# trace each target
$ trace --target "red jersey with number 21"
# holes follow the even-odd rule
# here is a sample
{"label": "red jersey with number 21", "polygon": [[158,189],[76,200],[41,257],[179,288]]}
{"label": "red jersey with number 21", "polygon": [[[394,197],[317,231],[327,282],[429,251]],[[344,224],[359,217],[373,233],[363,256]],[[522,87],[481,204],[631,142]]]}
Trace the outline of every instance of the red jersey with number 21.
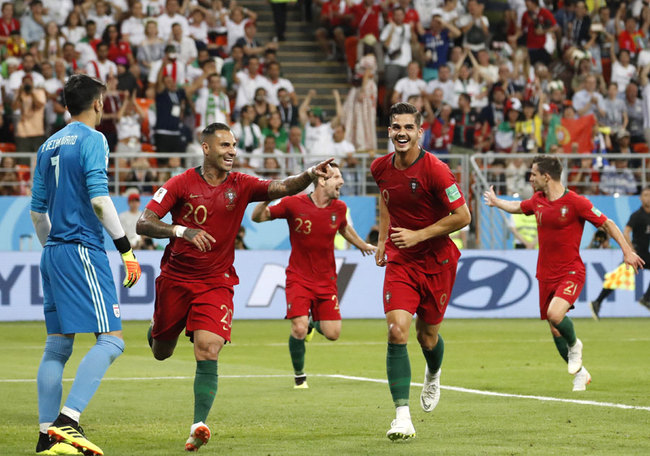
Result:
{"label": "red jersey with number 21", "polygon": [[555,281],[572,274],[584,276],[585,268],[580,256],[579,250],[583,232],[585,219],[598,228],[608,219],[588,199],[568,189],[563,196],[553,201],[549,201],[542,191],[537,192],[529,199],[521,202],[521,208],[524,214],[528,215],[535,214],[537,222],[539,243],[539,252],[536,277],[541,281]]}
{"label": "red jersey with number 21", "polygon": [[230,172],[223,183],[216,186],[209,185],[199,172],[199,168],[192,168],[166,182],[156,193],[146,207],[161,218],[171,211],[173,224],[206,231],[216,240],[209,251],[201,252],[192,243],[181,238],[172,238],[166,248],[161,261],[161,275],[181,281],[196,282],[238,284],[238,278],[233,267],[235,239],[247,206],[249,202],[267,200],[270,181],[261,179],[237,172]]}
{"label": "red jersey with number 21", "polygon": [[337,199],[333,200],[327,207],[320,208],[315,205],[310,196],[302,194],[283,198],[277,205],[269,207],[272,219],[281,218],[286,219],[289,226],[291,244],[292,248],[288,266],[286,272],[288,280],[296,280],[309,285],[319,285],[336,284],[336,268],[334,254],[334,239],[338,231],[347,226],[346,214],[347,210],[345,203]]}
{"label": "red jersey with number 21", "polygon": [[393,228],[400,227],[412,230],[419,230],[437,222],[465,203],[462,193],[456,183],[455,177],[447,165],[432,154],[422,150],[418,159],[405,170],[399,170],[394,165],[395,152],[374,160],[371,166],[371,172],[378,185],[382,198],[388,209],[390,217],[389,237],[385,245],[385,250],[389,262],[412,266],[426,273],[435,273],[451,264],[455,265],[461,254],[448,235],[435,237],[419,243],[409,249],[398,249],[389,238]]}

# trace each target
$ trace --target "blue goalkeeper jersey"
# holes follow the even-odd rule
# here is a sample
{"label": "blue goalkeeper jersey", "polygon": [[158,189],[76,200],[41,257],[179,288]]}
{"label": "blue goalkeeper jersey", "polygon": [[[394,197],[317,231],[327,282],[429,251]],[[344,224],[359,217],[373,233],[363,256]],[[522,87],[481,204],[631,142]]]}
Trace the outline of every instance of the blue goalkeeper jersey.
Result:
{"label": "blue goalkeeper jersey", "polygon": [[103,134],[80,122],[72,122],[45,141],[38,151],[36,167],[34,173],[31,207],[32,212],[48,213],[52,224],[46,245],[54,245],[64,243],[78,243],[90,248],[103,249],[104,242],[103,227],[93,210],[90,199],[95,197],[109,195],[107,168],[109,151],[107,141]]}

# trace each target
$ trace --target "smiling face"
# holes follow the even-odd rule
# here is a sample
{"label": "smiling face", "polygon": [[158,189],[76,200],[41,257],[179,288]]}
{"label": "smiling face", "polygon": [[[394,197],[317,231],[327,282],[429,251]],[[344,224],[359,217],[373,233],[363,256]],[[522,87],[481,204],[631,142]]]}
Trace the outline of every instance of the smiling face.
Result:
{"label": "smiling face", "polygon": [[543,191],[547,188],[550,177],[548,174],[541,174],[537,164],[533,164],[531,168],[531,172],[529,181],[532,185],[535,192]]}
{"label": "smiling face", "polygon": [[322,178],[318,179],[320,187],[328,199],[338,199],[340,196],[340,190],[344,183],[344,181],[339,168],[337,167],[329,167],[332,173],[331,177],[326,180]]}
{"label": "smiling face", "polygon": [[419,140],[423,133],[423,131],[418,124],[417,126],[415,115],[413,114],[395,114],[391,120],[391,124],[388,129],[389,133],[389,137],[395,146],[395,152],[403,154],[415,149],[419,149]]}
{"label": "smiling face", "polygon": [[219,172],[225,173],[231,171],[236,155],[236,141],[233,133],[229,130],[216,130],[213,135],[208,135],[202,144],[202,148],[204,153],[204,160],[206,167],[210,167],[214,168]]}

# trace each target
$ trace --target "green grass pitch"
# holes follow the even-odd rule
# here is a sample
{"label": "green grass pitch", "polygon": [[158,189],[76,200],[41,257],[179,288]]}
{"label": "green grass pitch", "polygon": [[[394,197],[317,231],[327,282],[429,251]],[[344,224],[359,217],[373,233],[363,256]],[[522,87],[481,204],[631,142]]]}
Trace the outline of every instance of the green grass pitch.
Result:
{"label": "green grass pitch", "polygon": [[[650,455],[650,319],[606,319],[599,322],[579,319],[575,321],[577,333],[584,343],[584,361],[594,380],[585,393],[572,393],[572,377],[557,354],[546,323],[532,320],[445,320],[441,332],[446,342],[441,401],[434,413],[426,414],[419,408],[419,385],[411,388],[411,413],[418,437],[411,442],[393,443],[384,436],[395,414],[385,380],[385,322],[381,320],[346,320],[340,340],[331,343],[318,334],[307,346],[306,368],[310,390],[294,390],[287,345],[290,324],[285,321],[234,321],[233,344],[225,347],[219,360],[219,390],[208,422],[214,437],[199,453],[219,455],[543,455]],[[190,343],[182,337],[174,357],[163,362],[154,360],[144,337],[148,322],[125,322],[126,352],[114,363],[81,420],[89,439],[101,447],[107,455],[182,455],[193,413],[192,383],[195,366]],[[35,379],[45,337],[44,323],[0,323],[0,455],[33,455],[37,434],[37,400]],[[74,352],[64,374],[64,397],[70,387],[74,370],[94,339],[84,334],[77,339]],[[409,345],[414,384],[423,382],[424,360],[413,333]]]}

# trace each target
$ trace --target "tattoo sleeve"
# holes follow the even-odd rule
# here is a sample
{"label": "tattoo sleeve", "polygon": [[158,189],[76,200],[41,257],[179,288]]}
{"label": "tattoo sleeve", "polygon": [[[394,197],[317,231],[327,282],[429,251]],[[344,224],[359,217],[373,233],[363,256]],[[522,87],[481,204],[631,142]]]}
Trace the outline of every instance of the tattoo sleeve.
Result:
{"label": "tattoo sleeve", "polygon": [[136,227],[137,234],[144,235],[154,238],[170,238],[174,237],[173,226],[161,221],[159,217],[152,211],[146,208],[138,220]]}
{"label": "tattoo sleeve", "polygon": [[307,171],[305,171],[300,174],[295,176],[290,176],[282,180],[273,180],[269,186],[268,191],[269,199],[275,199],[290,195],[293,195],[307,188],[312,181],[312,179]]}

